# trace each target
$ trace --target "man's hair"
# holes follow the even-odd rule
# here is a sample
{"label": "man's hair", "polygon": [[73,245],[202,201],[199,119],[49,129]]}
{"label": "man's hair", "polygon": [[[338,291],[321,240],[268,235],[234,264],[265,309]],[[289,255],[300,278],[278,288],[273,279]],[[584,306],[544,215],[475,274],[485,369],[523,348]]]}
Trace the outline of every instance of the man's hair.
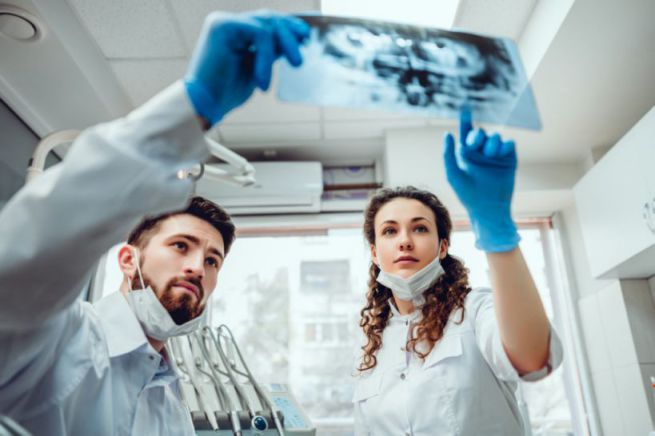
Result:
{"label": "man's hair", "polygon": [[235,238],[235,227],[228,213],[218,205],[200,196],[194,196],[185,209],[171,212],[155,216],[147,217],[138,224],[129,234],[127,243],[142,248],[146,246],[152,236],[158,229],[161,223],[168,218],[176,215],[187,214],[194,216],[207,222],[217,229],[223,238],[225,254],[226,256]]}

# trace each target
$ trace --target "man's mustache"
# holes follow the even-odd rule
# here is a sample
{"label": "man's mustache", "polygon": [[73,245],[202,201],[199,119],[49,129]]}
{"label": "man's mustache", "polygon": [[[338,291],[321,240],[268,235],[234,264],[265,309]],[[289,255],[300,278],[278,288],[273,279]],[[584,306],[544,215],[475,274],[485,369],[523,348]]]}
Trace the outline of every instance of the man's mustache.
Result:
{"label": "man's mustache", "polygon": [[193,285],[198,289],[199,295],[199,300],[202,300],[204,298],[205,292],[200,279],[196,278],[177,277],[170,280],[166,288],[167,289],[172,289],[176,285],[181,282],[185,282],[189,283]]}

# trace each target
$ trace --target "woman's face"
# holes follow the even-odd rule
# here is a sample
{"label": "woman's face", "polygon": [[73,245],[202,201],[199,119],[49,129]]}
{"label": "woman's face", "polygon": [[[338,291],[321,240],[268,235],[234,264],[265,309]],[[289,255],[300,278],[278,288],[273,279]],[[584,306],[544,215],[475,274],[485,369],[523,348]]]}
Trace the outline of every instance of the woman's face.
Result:
{"label": "woman's face", "polygon": [[[417,200],[405,198],[397,198],[390,201],[381,207],[374,219],[375,239],[375,245],[371,245],[372,259],[383,271],[406,278],[418,271],[434,260],[439,252],[439,241],[436,222],[433,211],[421,202]],[[440,258],[444,258],[447,247],[447,242],[443,241],[442,253],[440,253]]]}

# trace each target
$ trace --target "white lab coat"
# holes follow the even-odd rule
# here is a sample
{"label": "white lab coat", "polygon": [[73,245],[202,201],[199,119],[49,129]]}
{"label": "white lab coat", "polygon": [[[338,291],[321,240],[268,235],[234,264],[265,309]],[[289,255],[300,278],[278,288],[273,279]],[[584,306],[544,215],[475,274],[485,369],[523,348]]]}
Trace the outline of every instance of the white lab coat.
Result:
{"label": "white lab coat", "polygon": [[423,362],[415,354],[404,350],[410,331],[419,319],[420,311],[402,316],[392,304],[392,315],[382,335],[382,347],[378,352],[376,366],[358,376],[353,398],[355,413],[355,435],[409,435],[420,436],[445,435],[472,436],[477,435],[494,436],[531,435],[525,404],[521,398],[518,384],[521,379],[528,381],[537,380],[544,377],[562,362],[562,345],[551,326],[549,363],[542,370],[520,377],[508,359],[501,342],[490,289],[478,288],[469,293],[465,302],[465,315],[463,323],[459,324],[461,309],[452,314],[446,326],[443,336]]}
{"label": "white lab coat", "polygon": [[94,264],[107,249],[124,239],[143,216],[183,208],[191,193],[192,182],[176,178],[177,170],[191,167],[209,156],[202,132],[181,81],[175,84],[123,119],[94,127],[82,133],[70,150],[65,160],[19,191],[0,213],[0,412],[10,416],[36,434],[58,435],[189,434],[192,430],[187,408],[181,403],[171,370],[146,341],[125,301],[114,300],[113,307],[124,315],[111,316],[112,307],[99,311],[77,299],[88,278]]}

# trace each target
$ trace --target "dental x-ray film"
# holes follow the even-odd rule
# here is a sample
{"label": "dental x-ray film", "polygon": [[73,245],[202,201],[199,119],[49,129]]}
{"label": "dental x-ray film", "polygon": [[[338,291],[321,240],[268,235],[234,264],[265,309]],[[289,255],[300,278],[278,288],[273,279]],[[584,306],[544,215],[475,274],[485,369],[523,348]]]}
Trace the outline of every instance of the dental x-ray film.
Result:
{"label": "dental x-ray film", "polygon": [[461,110],[466,107],[471,110],[475,121],[539,130],[541,125],[534,97],[514,42],[505,38],[495,38],[466,33],[392,23],[339,17],[300,15],[311,27],[310,39],[301,49],[305,63],[297,70],[285,63],[280,64],[278,87],[278,95],[281,100],[330,106],[374,108],[390,111],[409,111],[427,116],[446,118],[458,118]]}

